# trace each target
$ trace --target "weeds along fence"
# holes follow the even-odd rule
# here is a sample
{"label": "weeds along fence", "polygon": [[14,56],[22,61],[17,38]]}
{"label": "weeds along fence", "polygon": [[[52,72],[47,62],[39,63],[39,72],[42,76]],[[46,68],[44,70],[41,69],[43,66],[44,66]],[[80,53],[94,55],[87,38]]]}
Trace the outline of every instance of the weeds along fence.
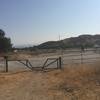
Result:
{"label": "weeds along fence", "polygon": [[99,62],[100,60],[100,51],[91,50],[87,50],[83,51],[77,50],[69,51],[63,50],[61,56],[62,54],[62,61],[63,65],[72,64],[91,64],[97,62]]}

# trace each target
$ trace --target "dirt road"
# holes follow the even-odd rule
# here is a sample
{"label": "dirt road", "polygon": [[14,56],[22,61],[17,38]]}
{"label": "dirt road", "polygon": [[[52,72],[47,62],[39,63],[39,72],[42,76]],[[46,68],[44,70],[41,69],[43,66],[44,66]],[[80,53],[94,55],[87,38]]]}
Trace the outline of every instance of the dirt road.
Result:
{"label": "dirt road", "polygon": [[2,76],[1,74],[2,81],[1,79],[0,92],[0,100],[51,100],[47,92],[48,91],[48,87],[46,81],[46,79],[44,82],[44,77],[43,77],[44,75],[40,73],[26,72],[22,72],[24,73],[21,73],[6,75],[2,77]]}
{"label": "dirt road", "polygon": [[49,85],[48,80],[48,76],[46,76],[46,73],[40,72],[36,73],[38,72],[20,72],[22,73],[11,74],[3,75],[5,74],[1,75],[0,76],[0,100],[55,100],[56,97],[57,99],[58,100],[62,100],[60,99],[62,98],[58,99],[59,96],[55,96],[58,94],[55,95],[55,92],[54,94],[49,91],[51,87],[51,85]]}

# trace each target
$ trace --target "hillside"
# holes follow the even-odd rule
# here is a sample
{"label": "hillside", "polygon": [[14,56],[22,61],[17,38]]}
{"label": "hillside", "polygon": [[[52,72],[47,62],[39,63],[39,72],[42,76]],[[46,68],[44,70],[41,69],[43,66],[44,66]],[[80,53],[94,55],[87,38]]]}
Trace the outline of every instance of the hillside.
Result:
{"label": "hillside", "polygon": [[67,38],[63,40],[57,41],[50,41],[46,42],[34,47],[34,48],[43,49],[51,49],[66,48],[80,48],[81,46],[88,47],[93,47],[98,45],[99,47],[100,43],[100,35],[81,35],[77,37],[75,37]]}

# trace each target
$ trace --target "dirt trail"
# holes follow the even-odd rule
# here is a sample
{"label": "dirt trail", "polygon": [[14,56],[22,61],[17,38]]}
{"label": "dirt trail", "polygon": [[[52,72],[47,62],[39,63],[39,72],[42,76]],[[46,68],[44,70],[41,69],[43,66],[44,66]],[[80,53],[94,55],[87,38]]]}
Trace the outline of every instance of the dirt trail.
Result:
{"label": "dirt trail", "polygon": [[58,99],[56,100],[61,100],[61,97],[60,99],[56,96],[49,92],[50,86],[48,82],[49,82],[48,79],[49,78],[45,75],[48,73],[38,72],[22,72],[24,73],[9,74],[5,75],[1,75],[0,80],[1,80],[0,84],[1,82],[0,87],[0,100],[55,100],[56,97]]}
{"label": "dirt trail", "polygon": [[[10,75],[4,76],[8,79],[6,80],[5,80],[4,84],[0,85],[0,100],[49,100],[51,98],[47,96],[46,91],[48,90],[46,83],[46,80],[45,82],[42,76],[44,76],[40,74],[42,73],[25,72],[23,73],[21,73],[17,74],[17,77],[15,73],[15,75]],[[7,85],[6,83],[7,80]],[[42,93],[44,93],[45,91],[45,94]],[[9,79],[10,77],[10,81]],[[49,99],[47,99],[48,97]]]}

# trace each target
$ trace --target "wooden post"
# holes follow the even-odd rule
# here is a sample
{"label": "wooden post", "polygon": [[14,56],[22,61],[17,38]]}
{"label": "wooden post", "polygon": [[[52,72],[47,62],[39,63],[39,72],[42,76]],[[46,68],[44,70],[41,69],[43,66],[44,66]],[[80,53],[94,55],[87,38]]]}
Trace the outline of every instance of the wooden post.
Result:
{"label": "wooden post", "polygon": [[61,57],[59,57],[59,68],[61,69],[62,68],[62,64]]}
{"label": "wooden post", "polygon": [[26,60],[26,66],[28,66],[28,60]]}
{"label": "wooden post", "polygon": [[81,50],[81,64],[83,64],[83,54]]}
{"label": "wooden post", "polygon": [[57,57],[57,70],[59,67],[59,59]]}
{"label": "wooden post", "polygon": [[6,67],[5,71],[8,72],[8,56],[4,56],[6,66],[4,67]]}

